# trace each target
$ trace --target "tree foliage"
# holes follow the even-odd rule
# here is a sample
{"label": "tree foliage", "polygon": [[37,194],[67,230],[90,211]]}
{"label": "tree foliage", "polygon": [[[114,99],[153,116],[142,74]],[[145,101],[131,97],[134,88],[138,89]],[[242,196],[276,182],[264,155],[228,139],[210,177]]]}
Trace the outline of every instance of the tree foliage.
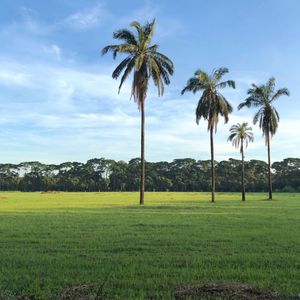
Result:
{"label": "tree foliage", "polygon": [[[0,164],[0,190],[5,191],[15,190],[24,191],[47,191],[51,190],[60,191],[139,191],[139,182],[140,158],[133,159],[128,162],[98,158],[89,160],[85,163],[77,162],[66,162],[58,165],[52,164],[48,165],[37,162],[27,162],[19,164]],[[210,191],[210,160],[196,160],[188,158],[185,159],[176,159],[171,162],[146,162],[147,171],[146,186],[146,191],[178,191],[182,192],[197,191]],[[280,162],[274,162],[272,166],[274,181],[274,189],[280,191],[300,191],[300,159],[288,158]],[[230,159],[226,161],[216,162],[216,188],[220,191],[240,191],[241,160]],[[268,171],[267,163],[257,160],[245,161],[245,178],[246,190],[250,192],[261,192],[267,190],[266,175]]]}
{"label": "tree foliage", "polygon": [[201,118],[208,121],[208,130],[216,130],[219,119],[219,115],[220,116],[224,117],[226,124],[228,121],[228,115],[232,112],[233,108],[227,100],[218,90],[228,87],[235,88],[235,83],[233,80],[221,81],[222,77],[230,71],[226,68],[223,67],[216,70],[209,74],[199,69],[194,73],[194,76],[189,79],[185,87],[180,94],[183,94],[189,91],[195,93],[199,91],[202,91],[196,110],[196,119],[197,125]]}
{"label": "tree foliage", "polygon": [[268,137],[270,133],[272,137],[276,132],[278,127],[278,123],[280,118],[278,112],[274,106],[274,102],[284,95],[289,96],[290,94],[288,88],[282,88],[275,91],[275,78],[271,77],[265,85],[260,85],[252,84],[252,87],[247,91],[248,96],[238,107],[239,110],[245,107],[249,108],[253,107],[258,109],[253,118],[253,123],[256,124],[258,123],[260,128],[262,131],[265,138],[266,144],[268,143]]}
{"label": "tree foliage", "polygon": [[157,88],[158,94],[160,97],[164,92],[164,85],[167,85],[171,82],[169,76],[173,74],[174,69],[173,62],[166,56],[158,51],[159,46],[156,44],[151,45],[151,41],[153,36],[155,25],[155,19],[153,21],[142,26],[139,22],[133,22],[129,25],[134,28],[136,32],[127,29],[123,29],[113,32],[113,38],[121,41],[121,44],[108,45],[101,50],[103,55],[109,52],[112,52],[114,60],[118,54],[126,54],[126,58],[121,61],[112,74],[113,79],[117,79],[121,76],[119,88],[119,92],[129,75],[133,72],[133,77],[131,95],[140,108],[142,102],[145,101],[147,93],[149,79],[152,78],[154,84]]}

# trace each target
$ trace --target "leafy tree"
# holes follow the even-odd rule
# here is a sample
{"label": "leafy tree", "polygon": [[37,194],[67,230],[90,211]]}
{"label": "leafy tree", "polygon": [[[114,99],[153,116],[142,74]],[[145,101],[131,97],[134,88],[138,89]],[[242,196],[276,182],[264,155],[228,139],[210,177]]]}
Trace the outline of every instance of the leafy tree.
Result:
{"label": "leafy tree", "polygon": [[127,171],[126,184],[126,190],[131,191],[137,191],[139,188],[139,168],[141,163],[140,158],[133,158],[135,159],[131,159],[128,163]]}
{"label": "leafy tree", "polygon": [[115,162],[115,161],[112,163],[111,172],[109,176],[109,186],[111,191],[122,191],[126,190],[126,186],[127,174],[128,174],[127,169],[128,165],[126,162],[122,161]]}
{"label": "leafy tree", "polygon": [[241,171],[241,162],[238,160],[230,158],[229,160],[223,161],[220,162],[216,164],[216,189],[225,192],[237,191],[240,190],[240,183],[239,179]]}
{"label": "leafy tree", "polygon": [[12,164],[1,164],[0,167],[0,190],[5,191],[14,190],[18,190],[20,178],[18,172],[19,171],[17,166]]}
{"label": "leafy tree", "polygon": [[270,140],[276,132],[278,127],[279,118],[279,114],[273,104],[279,98],[284,95],[289,96],[290,94],[288,88],[282,88],[275,91],[275,78],[271,77],[265,85],[258,85],[252,84],[252,88],[248,89],[248,96],[245,101],[239,104],[238,109],[242,109],[244,107],[254,107],[259,109],[255,114],[253,118],[253,122],[255,125],[259,121],[259,126],[262,131],[265,138],[265,142],[268,150],[268,177],[269,199],[272,200],[272,183],[270,149]]}
{"label": "leafy tree", "polygon": [[298,158],[287,158],[280,162],[275,162],[272,164],[272,168],[274,171],[274,188],[281,191],[286,190],[290,187],[294,190],[300,191],[300,159]]}
{"label": "leafy tree", "polygon": [[[84,163],[68,162],[58,165],[52,164],[48,165],[37,162],[26,162],[18,164],[0,164],[0,191],[6,191],[86,191],[94,192],[103,191],[137,191],[139,187],[140,158],[133,159],[128,162],[108,160],[103,158],[95,158]],[[210,160],[203,161],[185,158],[183,159],[176,159],[171,162],[146,162],[147,173],[145,189],[149,191],[210,191]],[[287,158],[280,162],[274,162],[271,169],[274,174],[274,188],[278,191],[300,191],[300,159],[294,158]],[[225,161],[216,162],[215,168],[216,172],[216,189],[225,192],[232,192],[240,190],[240,183],[239,179],[242,169],[242,164],[240,160],[230,159]],[[245,161],[245,185],[250,192],[260,192],[267,191],[267,186],[265,178],[268,170],[268,164],[262,160]]]}
{"label": "leafy tree", "polygon": [[220,68],[209,74],[199,69],[194,74],[188,81],[185,88],[182,90],[181,94],[187,92],[191,92],[195,93],[199,91],[203,91],[198,103],[196,110],[196,121],[198,125],[201,118],[208,121],[208,131],[210,131],[211,160],[211,201],[215,202],[215,172],[214,149],[213,135],[217,130],[217,126],[220,116],[224,117],[226,124],[228,121],[228,115],[233,111],[232,107],[223,95],[218,90],[227,87],[235,88],[235,82],[231,80],[221,81],[222,77],[230,71],[226,68]]}
{"label": "leafy tree", "polygon": [[266,174],[268,170],[268,166],[266,162],[258,160],[250,160],[249,162],[245,162],[245,181],[249,191],[254,192],[262,192],[267,191],[267,186],[265,180],[265,174]]}
{"label": "leafy tree", "polygon": [[154,30],[155,19],[151,23],[147,23],[143,26],[137,22],[132,22],[130,25],[136,30],[136,34],[127,29],[122,29],[114,32],[113,36],[114,38],[122,41],[123,43],[116,45],[109,45],[103,48],[102,54],[108,53],[109,51],[113,53],[113,57],[116,58],[117,54],[124,54],[128,56],[117,66],[113,73],[112,78],[117,79],[123,71],[119,87],[119,91],[130,73],[133,72],[133,77],[131,95],[137,103],[141,113],[141,162],[140,185],[140,205],[144,205],[145,173],[144,140],[145,114],[144,110],[149,81],[151,77],[158,91],[158,97],[164,94],[164,84],[168,85],[170,82],[169,75],[173,75],[173,63],[168,57],[158,51],[158,44],[150,45]]}
{"label": "leafy tree", "polygon": [[253,142],[254,139],[251,126],[249,127],[247,122],[241,123],[243,124],[237,123],[236,125],[232,125],[230,129],[230,134],[228,140],[232,142],[233,146],[237,148],[240,148],[240,152],[242,157],[242,176],[241,180],[242,184],[242,201],[245,201],[245,184],[244,179],[245,175],[244,160],[244,144],[245,142],[245,147],[247,147],[249,142]]}

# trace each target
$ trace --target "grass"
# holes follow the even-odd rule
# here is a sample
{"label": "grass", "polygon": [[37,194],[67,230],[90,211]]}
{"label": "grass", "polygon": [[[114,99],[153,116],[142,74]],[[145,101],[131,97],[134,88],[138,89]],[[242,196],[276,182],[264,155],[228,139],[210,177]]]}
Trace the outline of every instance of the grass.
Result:
{"label": "grass", "polygon": [[62,193],[56,194],[0,192],[0,291],[4,294],[26,295],[33,294],[39,299],[47,299],[54,298],[67,288],[87,284],[93,291],[102,286],[102,292],[114,299],[142,299],[146,298],[165,299],[172,299],[177,288],[183,285],[210,283],[241,283],[274,290],[285,296],[297,295],[300,291],[300,194],[274,194],[274,201],[267,201],[264,194],[249,194],[245,205],[240,200],[240,194],[229,193],[217,194],[217,202],[213,207],[209,202],[209,193],[146,193],[145,207],[138,207],[138,193]]}

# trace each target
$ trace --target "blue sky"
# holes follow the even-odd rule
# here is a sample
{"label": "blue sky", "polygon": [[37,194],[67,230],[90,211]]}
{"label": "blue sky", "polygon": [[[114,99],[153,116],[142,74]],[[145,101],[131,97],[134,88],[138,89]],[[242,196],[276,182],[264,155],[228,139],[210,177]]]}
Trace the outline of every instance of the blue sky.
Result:
{"label": "blue sky", "polygon": [[[300,136],[297,130],[300,126],[300,79],[298,73],[300,66],[300,24],[299,20],[300,0],[231,0],[227,1],[215,0],[163,1],[53,0],[49,1],[31,0],[1,0],[0,19],[0,163],[37,160],[47,163],[57,163],[70,160],[85,161],[94,157],[101,157],[126,160],[139,156],[140,139],[139,134],[140,117],[136,104],[130,100],[130,80],[124,87],[121,93],[117,93],[118,82],[110,78],[117,61],[113,61],[110,55],[102,57],[99,52],[105,45],[113,43],[112,32],[125,27],[133,20],[144,22],[156,18],[157,24],[153,43],[158,43],[161,51],[174,61],[175,73],[163,97],[158,98],[152,84],[149,90],[146,107],[146,159],[150,161],[169,160],[176,158],[191,157],[197,159],[209,159],[209,137],[204,120],[198,127],[195,122],[195,109],[199,95],[180,95],[181,90],[197,68],[209,71],[218,67],[225,66],[231,69],[227,79],[235,79],[237,90],[225,90],[224,94],[235,108],[244,98],[251,83],[265,83],[271,75],[276,77],[278,87],[289,87],[291,97],[282,97],[276,104],[281,116],[278,132],[272,141],[272,157],[274,161],[289,157],[300,157]],[[216,137],[216,159],[239,158],[239,152],[227,143],[228,129],[237,122],[247,121],[251,123],[254,110],[235,111],[226,125],[220,120]],[[255,142],[248,147],[246,159],[266,159],[266,149],[259,129],[254,125]]]}

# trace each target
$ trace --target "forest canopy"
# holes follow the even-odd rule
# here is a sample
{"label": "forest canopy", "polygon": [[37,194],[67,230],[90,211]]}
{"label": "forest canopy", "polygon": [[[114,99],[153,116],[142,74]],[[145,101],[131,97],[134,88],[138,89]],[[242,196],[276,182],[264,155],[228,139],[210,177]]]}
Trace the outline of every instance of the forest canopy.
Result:
{"label": "forest canopy", "polygon": [[[77,162],[66,162],[59,164],[45,164],[38,162],[25,162],[18,164],[0,164],[0,191],[6,191],[120,191],[138,191],[140,180],[140,158],[132,159],[128,162],[118,161],[102,158],[94,158],[85,163]],[[196,191],[210,191],[210,160],[197,160],[189,158],[175,159],[171,162],[164,161],[158,162],[146,162],[146,170],[145,187],[146,191],[177,191],[181,192]],[[287,158],[282,161],[272,163],[274,191],[292,192],[296,191],[300,192],[300,158]],[[230,159],[225,161],[216,162],[216,190],[222,192],[237,192],[241,190],[241,160]],[[246,192],[267,192],[267,177],[268,167],[266,162],[258,160],[245,161],[245,176]]]}

